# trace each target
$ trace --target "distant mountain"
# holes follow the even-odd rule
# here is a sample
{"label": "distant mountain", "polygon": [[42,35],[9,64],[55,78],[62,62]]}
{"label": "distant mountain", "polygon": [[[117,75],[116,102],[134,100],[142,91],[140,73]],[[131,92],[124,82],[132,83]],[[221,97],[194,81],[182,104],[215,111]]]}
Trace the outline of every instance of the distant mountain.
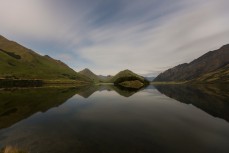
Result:
{"label": "distant mountain", "polygon": [[89,78],[93,81],[95,82],[99,82],[100,81],[99,77],[90,70],[87,68],[83,69],[84,70],[77,72],[80,74],[85,76]]}
{"label": "distant mountain", "polygon": [[0,78],[15,79],[31,79],[54,80],[70,80],[85,81],[89,81],[89,79],[77,73],[65,64],[62,62],[58,60],[56,60],[48,56],[49,55],[42,56],[31,50],[15,42],[9,40],[0,35]]}
{"label": "distant mountain", "polygon": [[154,80],[155,82],[157,81],[161,82],[174,81],[183,81],[192,80],[207,74],[212,74],[212,72],[216,72],[222,68],[229,64],[229,45],[226,45],[215,51],[211,51],[196,59],[190,63],[185,63],[177,66],[173,68],[169,69],[157,76]]}
{"label": "distant mountain", "polygon": [[111,80],[113,76],[109,75],[106,76],[102,75],[98,75],[98,78],[103,82],[109,82],[109,80]]}
{"label": "distant mountain", "polygon": [[104,76],[102,75],[97,75],[90,70],[91,69],[86,68],[81,71],[79,71],[79,75],[80,74],[89,78],[93,81],[96,82],[105,82],[103,83],[108,82],[109,82],[112,77],[111,75]]}
{"label": "distant mountain", "polygon": [[150,82],[152,82],[155,78],[156,77],[143,77]]}
{"label": "distant mountain", "polygon": [[122,71],[117,74],[113,77],[112,78],[110,81],[114,83],[115,85],[119,85],[127,88],[140,88],[144,86],[149,84],[149,82],[143,77],[137,74],[136,74],[129,70],[126,70]]}

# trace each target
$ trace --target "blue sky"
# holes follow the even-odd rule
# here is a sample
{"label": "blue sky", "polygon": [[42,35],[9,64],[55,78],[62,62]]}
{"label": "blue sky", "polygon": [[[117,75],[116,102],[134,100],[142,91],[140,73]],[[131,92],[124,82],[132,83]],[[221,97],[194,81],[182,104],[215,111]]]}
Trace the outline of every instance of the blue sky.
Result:
{"label": "blue sky", "polygon": [[207,52],[218,48],[229,43],[229,1],[227,0],[22,0],[18,1],[12,0],[0,0],[0,34],[25,46],[43,55],[47,54],[54,58],[61,60],[77,71],[87,67],[96,73],[105,75],[109,74],[114,75],[119,71],[125,69],[129,69],[140,74],[147,76],[154,76],[163,71],[178,64],[189,62]]}

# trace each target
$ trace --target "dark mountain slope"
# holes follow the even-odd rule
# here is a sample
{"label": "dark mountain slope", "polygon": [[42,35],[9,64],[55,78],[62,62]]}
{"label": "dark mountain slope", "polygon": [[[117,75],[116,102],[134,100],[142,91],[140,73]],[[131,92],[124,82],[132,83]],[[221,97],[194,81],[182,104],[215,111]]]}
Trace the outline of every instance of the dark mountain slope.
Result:
{"label": "dark mountain slope", "polygon": [[157,76],[154,80],[155,81],[182,81],[191,80],[199,77],[203,75],[217,70],[221,68],[222,68],[228,64],[229,64],[229,45],[226,45],[215,51],[211,51],[207,53],[195,60],[188,64],[187,63],[179,65],[164,72]]}

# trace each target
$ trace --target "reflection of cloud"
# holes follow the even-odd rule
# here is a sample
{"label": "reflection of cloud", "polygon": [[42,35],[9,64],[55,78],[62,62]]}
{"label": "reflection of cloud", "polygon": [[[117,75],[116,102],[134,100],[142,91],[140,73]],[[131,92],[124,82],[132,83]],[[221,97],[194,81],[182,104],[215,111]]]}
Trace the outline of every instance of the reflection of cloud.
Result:
{"label": "reflection of cloud", "polygon": [[[162,2],[158,0],[149,1],[145,0],[140,1],[136,0],[127,1],[119,0],[95,0],[61,1],[41,0],[21,0],[19,3],[12,0],[1,0],[0,11],[1,33],[6,35],[11,38],[23,43],[29,47],[62,60],[77,70],[88,67],[94,70],[99,74],[114,74],[123,69],[127,68],[142,74],[148,74],[150,70],[154,74],[164,70],[169,67],[185,62],[189,62],[193,59],[205,53],[206,51],[216,49],[228,42],[229,34],[229,20],[228,16],[229,12],[227,8],[229,4],[228,0],[192,0],[191,2],[187,0],[166,0]],[[51,52],[47,50],[56,50]]]}

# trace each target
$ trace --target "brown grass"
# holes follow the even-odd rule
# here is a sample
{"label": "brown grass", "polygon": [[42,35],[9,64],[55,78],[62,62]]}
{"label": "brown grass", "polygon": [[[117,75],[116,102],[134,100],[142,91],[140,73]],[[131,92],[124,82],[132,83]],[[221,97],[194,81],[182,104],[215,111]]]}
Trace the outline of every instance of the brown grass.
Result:
{"label": "brown grass", "polygon": [[16,147],[11,146],[7,146],[1,150],[0,153],[28,153],[28,152],[20,149]]}

